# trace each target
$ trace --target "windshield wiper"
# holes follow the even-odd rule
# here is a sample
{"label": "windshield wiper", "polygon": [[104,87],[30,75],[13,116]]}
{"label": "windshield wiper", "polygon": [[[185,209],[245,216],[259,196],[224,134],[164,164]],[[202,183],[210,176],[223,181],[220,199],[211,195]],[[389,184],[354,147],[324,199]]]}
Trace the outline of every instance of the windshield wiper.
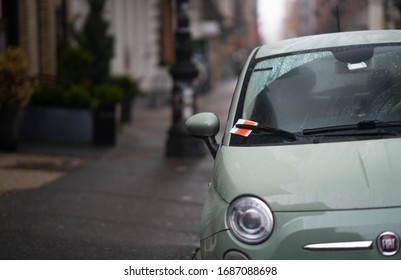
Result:
{"label": "windshield wiper", "polygon": [[309,129],[305,129],[302,131],[303,135],[311,135],[323,133],[337,132],[355,130],[361,131],[362,130],[369,130],[383,128],[396,127],[400,127],[401,125],[401,121],[387,122],[380,121],[376,120],[364,120],[366,121],[362,121],[355,124],[344,125],[315,128]]}
{"label": "windshield wiper", "polygon": [[236,124],[236,127],[246,129],[258,131],[270,133],[270,134],[292,141],[296,141],[297,139],[297,135],[293,133],[278,128],[274,128],[258,124],[257,126],[250,125],[244,124]]}

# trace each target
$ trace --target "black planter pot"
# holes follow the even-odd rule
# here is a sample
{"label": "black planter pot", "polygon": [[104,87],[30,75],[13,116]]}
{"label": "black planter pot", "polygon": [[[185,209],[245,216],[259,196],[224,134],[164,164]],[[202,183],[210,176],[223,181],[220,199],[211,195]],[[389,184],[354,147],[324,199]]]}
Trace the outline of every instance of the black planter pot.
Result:
{"label": "black planter pot", "polygon": [[21,109],[0,108],[0,150],[13,152],[17,150],[19,141],[20,123],[22,111]]}
{"label": "black planter pot", "polygon": [[134,99],[135,99],[134,95],[130,94],[125,94],[121,106],[121,123],[127,123],[131,121],[132,119],[132,107],[134,103]]}
{"label": "black planter pot", "polygon": [[102,105],[98,107],[95,111],[94,116],[94,128],[93,143],[96,145],[108,146],[112,146],[116,144],[117,140],[120,123],[121,111],[120,113],[121,108],[120,104],[109,104],[107,105]]}
{"label": "black planter pot", "polygon": [[92,108],[73,108],[50,106],[30,106],[24,110],[21,127],[21,132],[20,136],[22,141],[51,143],[74,144],[92,144],[93,140],[93,122],[94,114]]}

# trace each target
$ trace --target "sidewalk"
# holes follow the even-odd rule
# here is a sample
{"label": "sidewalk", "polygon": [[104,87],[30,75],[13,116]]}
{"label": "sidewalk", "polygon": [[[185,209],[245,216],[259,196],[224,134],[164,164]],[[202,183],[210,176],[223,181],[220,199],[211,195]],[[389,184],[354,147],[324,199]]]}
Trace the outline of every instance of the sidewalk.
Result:
{"label": "sidewalk", "polygon": [[[195,159],[165,158],[165,143],[171,122],[169,106],[150,108],[142,102],[138,102],[135,109],[133,123],[124,126],[117,145],[109,149],[89,147],[23,146],[18,154],[0,154],[0,240],[0,258],[5,259],[190,259],[198,245],[199,216],[206,193],[212,170],[213,160],[210,155]],[[198,105],[200,111],[213,111],[225,122],[235,83],[232,81],[223,83],[209,94],[199,98]],[[1,190],[12,191],[1,194]]]}
{"label": "sidewalk", "polygon": [[[125,149],[135,149],[134,153],[143,153],[144,149],[138,149],[143,145],[150,145],[149,140],[144,138],[155,138],[151,133],[159,132],[155,143],[150,147],[150,154],[164,154],[164,142],[170,123],[170,112],[171,108],[167,105],[151,108],[147,106],[148,100],[145,98],[136,105],[133,122],[123,127],[117,146],[111,148],[87,146],[69,146],[53,144],[31,144],[23,143],[20,147],[17,153],[5,153],[0,151],[0,195],[5,192],[38,188],[62,177],[82,165],[100,158],[108,153],[117,153]],[[223,83],[211,93],[205,96],[201,96],[198,101],[199,111],[210,111],[215,113],[219,116],[222,123],[221,127],[224,128],[224,122],[227,117],[227,113],[235,81],[228,81]],[[147,132],[149,126],[153,131]],[[222,107],[220,103],[225,103]],[[148,123],[152,124],[150,127]]]}

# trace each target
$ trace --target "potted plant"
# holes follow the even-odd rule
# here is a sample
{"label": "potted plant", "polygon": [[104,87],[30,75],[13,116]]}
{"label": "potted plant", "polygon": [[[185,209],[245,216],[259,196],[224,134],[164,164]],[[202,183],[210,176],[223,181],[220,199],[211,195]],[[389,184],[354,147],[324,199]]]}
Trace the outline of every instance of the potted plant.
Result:
{"label": "potted plant", "polygon": [[136,96],[140,94],[139,87],[137,81],[133,79],[127,75],[119,75],[111,78],[111,83],[121,88],[123,92],[123,97],[121,105],[121,122],[124,123],[130,122],[132,119],[132,107],[134,103]]}
{"label": "potted plant", "polygon": [[91,95],[89,89],[85,86],[78,85],[66,86],[58,84],[39,84],[34,86],[34,89],[30,105],[25,111],[22,128],[22,135],[25,139],[30,141],[51,142],[79,144],[91,144],[93,132],[93,109],[95,101]]}
{"label": "potted plant", "polygon": [[115,85],[106,83],[93,86],[92,91],[92,95],[96,101],[97,105],[94,114],[94,131],[93,140],[94,144],[99,145],[103,145],[110,146],[115,144],[117,140],[118,131],[120,120],[121,112],[120,114],[121,107],[120,103],[122,102],[123,98],[123,93],[122,89]]}
{"label": "potted plant", "polygon": [[58,76],[62,78],[77,84],[89,84],[91,79],[90,74],[91,70],[94,66],[93,64],[95,58],[92,53],[83,49],[79,47],[71,47],[67,46],[62,49],[59,59],[58,64]]}
{"label": "potted plant", "polygon": [[32,91],[28,76],[28,71],[27,62],[22,50],[18,48],[8,49],[4,54],[0,55],[0,149],[4,150],[13,151],[17,150],[19,139],[19,123],[21,118],[22,108],[28,104],[31,97]]}

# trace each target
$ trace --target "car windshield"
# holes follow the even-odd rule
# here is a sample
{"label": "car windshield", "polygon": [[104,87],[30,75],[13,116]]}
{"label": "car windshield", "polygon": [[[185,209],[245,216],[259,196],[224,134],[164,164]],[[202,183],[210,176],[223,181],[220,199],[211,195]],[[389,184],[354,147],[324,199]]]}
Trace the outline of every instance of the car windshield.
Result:
{"label": "car windshield", "polygon": [[245,96],[241,99],[243,103],[239,104],[239,115],[243,119],[255,121],[264,126],[301,134],[305,130],[318,128],[349,125],[369,121],[401,121],[401,45],[358,46],[342,47],[272,57],[258,60],[253,66],[252,73],[247,79]]}

